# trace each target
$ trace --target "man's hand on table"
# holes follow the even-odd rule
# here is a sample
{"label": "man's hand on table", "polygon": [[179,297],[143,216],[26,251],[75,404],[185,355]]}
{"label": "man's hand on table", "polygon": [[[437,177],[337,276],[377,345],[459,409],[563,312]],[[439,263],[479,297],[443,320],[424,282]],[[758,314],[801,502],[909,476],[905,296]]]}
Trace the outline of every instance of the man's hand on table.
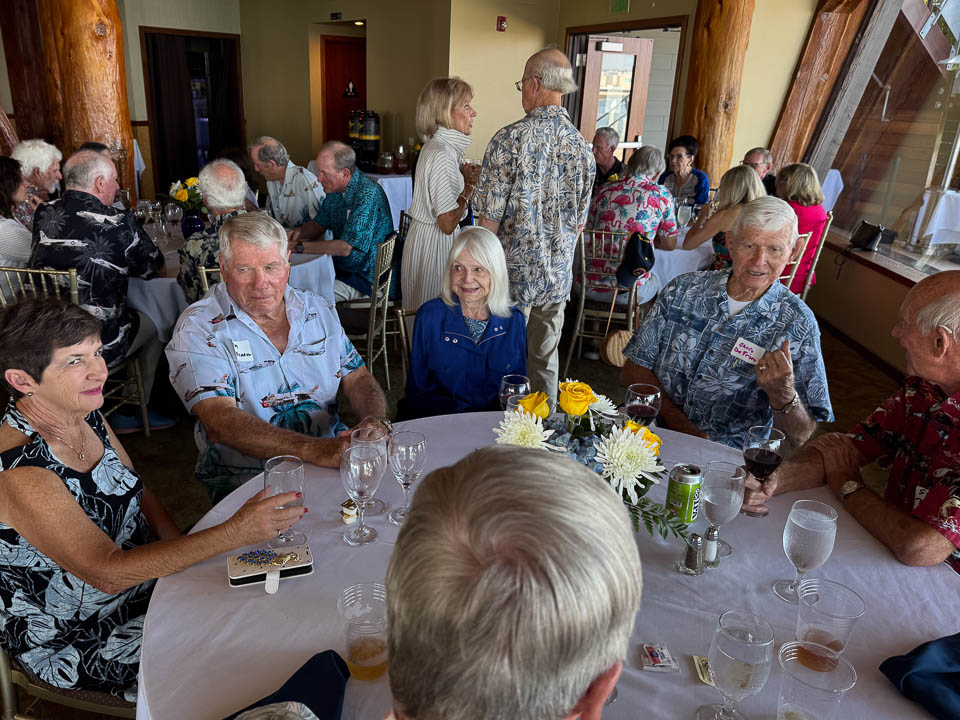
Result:
{"label": "man's hand on table", "polygon": [[304,455],[305,460],[319,467],[339,468],[343,453],[350,445],[349,436],[343,437],[342,433],[339,437],[327,438],[311,438],[308,451]]}
{"label": "man's hand on table", "polygon": [[758,515],[764,516],[770,511],[765,505],[774,495],[779,484],[779,469],[763,482],[746,470],[744,498],[741,510]]}

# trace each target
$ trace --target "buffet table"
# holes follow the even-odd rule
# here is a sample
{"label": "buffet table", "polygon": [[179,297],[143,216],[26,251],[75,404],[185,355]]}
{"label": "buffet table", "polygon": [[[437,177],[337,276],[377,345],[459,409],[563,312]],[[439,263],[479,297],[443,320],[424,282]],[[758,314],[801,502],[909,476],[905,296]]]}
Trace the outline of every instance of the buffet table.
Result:
{"label": "buffet table", "polygon": [[[137,714],[138,719],[222,718],[273,692],[313,654],[331,648],[346,654],[335,602],[342,589],[360,581],[383,581],[398,529],[381,516],[368,519],[381,535],[375,543],[358,549],[344,545],[338,511],[344,496],[337,471],[307,466],[304,493],[310,512],[294,527],[307,535],[316,564],[314,575],[282,581],[276,596],[265,595],[262,586],[228,588],[224,555],[158,581],[145,621]],[[604,718],[630,720],[640,717],[691,718],[698,705],[719,701],[718,692],[698,681],[689,656],[706,653],[720,613],[736,607],[763,615],[775,628],[777,645],[794,638],[796,609],[773,596],[772,582],[794,575],[780,540],[790,506],[801,494],[775,497],[769,517],[758,519],[740,516],[723,528],[720,535],[731,543],[735,553],[699,577],[686,577],[672,569],[682,553],[681,541],[654,539],[642,531],[636,536],[643,560],[643,599],[618,687],[619,699],[604,710]],[[863,595],[868,609],[854,630],[846,654],[859,673],[857,685],[844,700],[841,718],[898,719],[926,716],[919,707],[904,699],[877,669],[881,661],[931,639],[960,631],[955,609],[960,580],[946,565],[928,568],[906,568],[846,514],[831,492],[823,488],[802,495],[836,506],[840,514],[835,551],[826,564],[811,574],[847,584]],[[396,426],[424,433],[428,437],[427,472],[455,462],[474,449],[492,444],[501,413],[479,413],[415,420]],[[663,459],[668,468],[680,461],[702,465],[711,460],[741,461],[739,452],[711,442],[663,430]],[[387,677],[372,681],[348,681],[343,716],[345,720],[380,720],[391,707]],[[683,665],[679,674],[641,672],[636,647],[642,642],[664,642]],[[763,692],[740,703],[740,708],[751,720],[774,719],[782,674],[775,662]],[[259,476],[233,492],[196,524],[194,531],[222,522],[263,485]],[[400,486],[386,475],[376,495],[395,507],[402,499]],[[650,497],[661,502],[665,496],[665,483],[651,489]],[[705,521],[701,518],[694,530],[704,533]]]}

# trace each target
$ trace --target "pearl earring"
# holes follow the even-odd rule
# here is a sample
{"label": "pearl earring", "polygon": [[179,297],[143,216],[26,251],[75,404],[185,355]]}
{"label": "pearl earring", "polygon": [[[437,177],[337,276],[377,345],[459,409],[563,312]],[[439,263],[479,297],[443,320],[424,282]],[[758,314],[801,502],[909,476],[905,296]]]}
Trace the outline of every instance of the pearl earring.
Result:
{"label": "pearl earring", "polygon": [[31,397],[35,394],[32,392],[28,392],[26,393],[27,397]]}

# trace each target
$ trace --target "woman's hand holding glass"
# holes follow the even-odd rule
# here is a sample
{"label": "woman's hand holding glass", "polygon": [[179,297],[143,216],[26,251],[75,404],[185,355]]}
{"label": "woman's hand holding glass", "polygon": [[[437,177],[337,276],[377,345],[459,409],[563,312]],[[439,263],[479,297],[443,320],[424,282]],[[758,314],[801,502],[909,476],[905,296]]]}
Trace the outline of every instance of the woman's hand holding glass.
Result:
{"label": "woman's hand holding glass", "polygon": [[[268,459],[264,466],[264,490],[268,497],[272,494],[275,503],[277,495],[288,492],[294,492],[295,496],[293,500],[284,502],[277,507],[303,507],[303,463],[300,458],[290,455],[283,455]],[[289,528],[278,528],[275,538],[269,542],[269,547],[277,549],[306,544],[306,538],[301,532],[289,532]]]}
{"label": "woman's hand holding glass", "polygon": [[292,491],[273,495],[270,487],[271,495],[267,495],[267,489],[260,490],[242,505],[232,517],[223,524],[231,547],[239,547],[258,544],[276,538],[279,532],[287,530],[307,512],[307,508],[292,505],[298,500],[302,501],[302,493]]}

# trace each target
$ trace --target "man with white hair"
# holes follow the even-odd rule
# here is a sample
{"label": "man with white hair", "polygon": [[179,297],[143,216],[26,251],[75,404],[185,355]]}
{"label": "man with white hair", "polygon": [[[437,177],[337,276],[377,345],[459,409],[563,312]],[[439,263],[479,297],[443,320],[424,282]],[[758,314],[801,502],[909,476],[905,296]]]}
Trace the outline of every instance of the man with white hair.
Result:
{"label": "man with white hair", "polygon": [[741,449],[750,426],[778,427],[796,448],[809,439],[818,421],[833,420],[817,323],[811,310],[778,280],[793,254],[798,237],[796,215],[785,201],[764,196],[746,204],[726,236],[733,262],[732,270],[690,273],[680,276],[664,287],[625,350],[626,362],[621,375],[624,384],[647,383],[661,388],[661,422],[670,428]]}
{"label": "man with white hair", "polygon": [[293,163],[286,148],[277,140],[268,136],[260,136],[247,147],[255,171],[266,179],[271,214],[287,229],[296,228],[315,217],[325,197],[325,193],[316,176],[309,170]]}
{"label": "man with white hair", "polygon": [[17,204],[14,210],[14,217],[32,232],[35,211],[39,204],[48,200],[50,195],[57,189],[57,184],[62,176],[60,169],[61,151],[54,146],[40,139],[32,139],[19,142],[11,151],[10,156],[20,162],[22,175],[28,184],[26,200]]}
{"label": "man with white hair", "polygon": [[528,369],[534,390],[546,392],[552,408],[556,402],[558,378],[558,350],[564,309],[572,284],[572,266],[577,239],[586,222],[595,173],[595,159],[561,103],[563,95],[576,90],[570,65],[563,53],[556,49],[545,49],[528,58],[521,80],[516,82],[526,117],[498,131],[487,146],[480,178],[473,194],[473,207],[481,225],[497,234],[504,247],[514,300],[527,318]]}
{"label": "man with white hair", "polygon": [[[777,470],[763,485],[748,474],[744,509],[765,515],[765,505],[773,495],[812,488],[826,483],[837,495],[848,512],[904,564],[914,566],[936,565],[946,560],[955,571],[960,572],[960,341],[960,271],[946,271],[924,278],[907,293],[892,333],[906,350],[907,376],[902,387],[849,433],[829,433],[818,438]],[[890,471],[883,498],[864,485],[860,469],[876,460]]]}
{"label": "man with white hair", "polygon": [[203,294],[199,268],[217,266],[219,254],[219,230],[225,220],[245,212],[245,201],[247,190],[244,174],[240,167],[228,159],[216,159],[207,164],[198,175],[198,186],[205,204],[213,218],[211,224],[206,228],[190,236],[179,251],[180,265],[177,281],[183,290],[188,303],[197,302]]}
{"label": "man with white hair", "polygon": [[599,720],[605,701],[616,686],[641,598],[641,562],[628,517],[621,499],[598,475],[569,458],[515,447],[490,447],[479,450],[454,465],[432,472],[420,483],[391,555],[386,581],[389,680],[393,701],[392,720],[426,720],[434,718],[536,720]]}
{"label": "man with white hair", "polygon": [[773,169],[773,157],[770,151],[764,147],[757,147],[747,151],[741,164],[748,166],[754,169],[758,174],[766,191],[767,195],[777,197],[776,186],[776,175],[770,171]]}
{"label": "man with white hair", "polygon": [[320,295],[288,286],[289,258],[286,232],[276,220],[260,213],[247,213],[228,218],[220,228],[220,264],[222,279],[204,298],[190,306],[179,319],[166,352],[170,369],[170,380],[187,409],[198,418],[195,436],[198,445],[197,476],[206,485],[214,503],[263,469],[265,459],[289,453],[317,466],[339,467],[340,458],[350,439],[338,436],[345,428],[338,415],[337,394],[341,384],[351,408],[358,417],[386,415],[385,395],[341,327],[333,305]]}
{"label": "man with white hair", "polygon": [[623,163],[614,154],[620,141],[619,135],[613,127],[601,127],[595,133],[592,144],[592,150],[596,164],[596,174],[593,187],[594,196],[605,183],[615,181],[623,178]]}

